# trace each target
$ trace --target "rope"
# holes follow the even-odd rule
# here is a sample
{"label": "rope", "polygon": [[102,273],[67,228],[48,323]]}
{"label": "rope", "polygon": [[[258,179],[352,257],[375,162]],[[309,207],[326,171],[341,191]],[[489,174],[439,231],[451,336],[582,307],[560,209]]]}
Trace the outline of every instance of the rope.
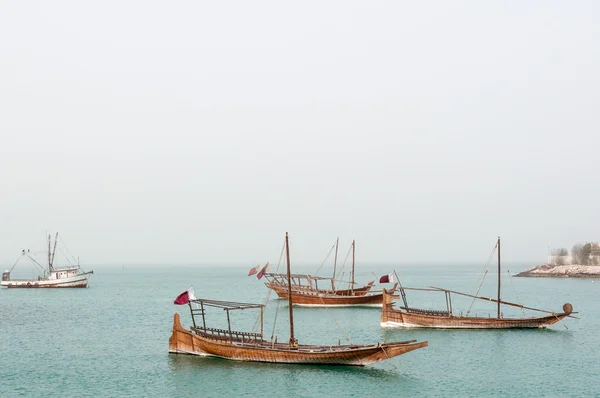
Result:
{"label": "rope", "polygon": [[333,320],[336,326],[340,331],[346,340],[351,346],[352,344],[352,343],[349,338],[339,324],[336,319],[333,315],[330,307],[326,306],[321,295],[319,295],[319,297],[322,303],[328,311],[330,316]]}
{"label": "rope", "polygon": [[[280,268],[285,249],[285,240],[280,254],[280,256],[279,261],[276,268],[275,273],[278,273]],[[271,295],[272,289],[266,289],[268,290],[264,301],[264,306],[266,307]],[[252,329],[253,332],[257,332],[260,320],[260,314],[259,314]],[[279,300],[277,303],[275,318],[274,321],[273,331],[275,329],[275,325],[277,320],[277,316],[279,307]],[[274,336],[271,336],[271,340],[272,338]],[[264,317],[264,313],[263,311],[263,315]],[[263,321],[264,323],[264,318]]]}
{"label": "rope", "polygon": [[[489,268],[489,264],[495,251],[497,247],[497,242],[490,254],[486,263],[486,266],[484,274],[480,283],[479,286],[476,291],[475,296],[478,296],[478,294],[488,272]],[[474,297],[467,311],[466,312],[466,316],[468,316],[476,299]]]}
{"label": "rope", "polygon": [[[341,268],[340,267],[339,276],[340,274],[339,282],[342,282],[342,280],[346,263],[350,254],[351,254],[352,246],[351,246],[345,258]],[[337,278],[333,280],[337,282]],[[340,285],[336,284],[337,287],[339,287],[339,286]],[[339,290],[336,287],[336,289],[335,291]],[[350,282],[348,282],[348,285],[350,285]]]}
{"label": "rope", "polygon": [[[59,238],[62,243],[69,254],[73,259],[75,264],[77,261],[73,255],[71,253],[68,248],[68,247],[62,238],[61,234],[60,236],[59,234]],[[67,259],[69,258],[66,259],[69,261],[71,261]],[[65,257],[67,257],[66,254]],[[60,251],[60,248],[59,249]],[[64,256],[64,253],[63,254]]]}
{"label": "rope", "polygon": [[58,249],[63,256],[64,256],[66,260],[69,264],[70,265],[72,264],[70,260],[62,250],[59,246]]}
{"label": "rope", "polygon": [[20,258],[17,258],[16,262],[15,262],[9,271],[9,273],[12,272],[12,271],[15,267],[22,257],[22,256],[22,255],[18,257]]}
{"label": "rope", "polygon": [[283,257],[285,250],[285,241],[284,241],[281,252],[280,251],[280,256],[279,261],[277,266],[276,271],[275,273],[279,273],[279,269],[282,262]]}
{"label": "rope", "polygon": [[[387,359],[391,359],[390,358],[383,346],[379,347],[381,348],[385,355],[386,355]],[[393,363],[389,362],[395,369],[398,369]]]}
{"label": "rope", "polygon": [[322,267],[327,260],[331,254],[336,245],[334,244],[325,258],[315,273],[315,275],[317,275]]}
{"label": "rope", "polygon": [[[515,288],[514,287],[510,273],[510,272],[508,269],[507,272],[509,276],[509,280],[511,284],[512,290],[513,288],[513,293],[515,296],[517,303],[521,302],[518,296]],[[521,307],[522,314],[525,315],[524,309],[522,308]]]}
{"label": "rope", "polygon": [[33,258],[28,254],[26,254],[28,258],[44,272],[46,272],[45,268],[40,264]]}
{"label": "rope", "polygon": [[277,318],[278,312],[280,305],[280,301],[282,300],[278,300],[277,302],[275,315],[273,325],[270,341],[273,342],[274,333],[276,325]]}

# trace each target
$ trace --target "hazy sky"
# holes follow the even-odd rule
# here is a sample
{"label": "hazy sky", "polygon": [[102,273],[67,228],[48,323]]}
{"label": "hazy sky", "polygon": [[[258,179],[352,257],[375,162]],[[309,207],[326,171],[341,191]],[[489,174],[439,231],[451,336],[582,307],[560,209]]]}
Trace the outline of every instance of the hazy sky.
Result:
{"label": "hazy sky", "polygon": [[155,263],[246,264],[278,260],[285,232],[290,231],[293,263],[320,263],[338,235],[345,254],[352,239],[357,239],[357,262],[485,262],[498,234],[502,237],[506,261],[544,262],[549,247],[571,247],[575,242],[600,239],[600,3],[596,1],[387,1],[173,1],[0,1],[0,264],[11,264],[23,248],[43,248],[45,231],[59,231],[70,249],[85,264]]}

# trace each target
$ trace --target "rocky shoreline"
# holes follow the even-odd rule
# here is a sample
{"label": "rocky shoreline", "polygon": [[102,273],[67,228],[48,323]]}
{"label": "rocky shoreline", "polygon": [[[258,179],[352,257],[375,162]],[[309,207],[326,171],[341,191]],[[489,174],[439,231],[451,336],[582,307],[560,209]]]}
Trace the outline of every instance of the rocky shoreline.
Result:
{"label": "rocky shoreline", "polygon": [[560,265],[542,264],[515,275],[517,277],[540,277],[563,278],[600,278],[600,266],[570,265]]}

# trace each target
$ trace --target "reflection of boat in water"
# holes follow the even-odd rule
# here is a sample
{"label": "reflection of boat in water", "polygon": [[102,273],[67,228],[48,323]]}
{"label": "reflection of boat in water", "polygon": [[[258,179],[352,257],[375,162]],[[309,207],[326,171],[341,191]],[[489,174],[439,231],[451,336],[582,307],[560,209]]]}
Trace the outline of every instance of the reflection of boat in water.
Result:
{"label": "reflection of boat in water", "polygon": [[[335,307],[358,306],[375,306],[382,307],[383,295],[382,291],[371,291],[374,281],[372,281],[365,285],[357,287],[354,279],[355,261],[355,243],[353,240],[352,245],[352,261],[351,276],[348,289],[337,289],[335,282],[335,262],[334,265],[334,275],[332,278],[303,274],[290,274],[291,284],[287,284],[287,274],[265,273],[267,280],[266,286],[276,292],[280,298],[288,298],[288,292],[291,291],[291,300],[292,304],[302,306],[318,306]],[[326,288],[322,287],[324,283],[331,284],[331,286]],[[395,285],[388,293],[393,293],[396,287]],[[336,261],[337,259],[337,242],[336,244]],[[320,280],[321,286],[318,285]]]}
{"label": "reflection of boat in water", "polygon": [[[219,357],[227,359],[256,362],[266,362],[294,364],[335,365],[350,365],[363,366],[387,359],[427,346],[427,342],[408,341],[385,343],[337,345],[315,345],[299,344],[294,335],[293,311],[290,297],[288,297],[290,336],[289,343],[278,343],[276,337],[274,341],[266,341],[263,336],[263,317],[264,305],[200,299],[193,299],[186,300],[190,308],[193,325],[189,330],[184,329],[180,322],[179,314],[175,313],[172,333],[169,343],[169,353]],[[252,309],[260,311],[259,321],[260,331],[253,332],[237,331],[231,329],[230,312]],[[208,328],[206,321],[206,311],[209,307],[226,310],[228,329]],[[289,286],[291,281],[288,239],[286,235],[287,276]],[[178,296],[177,303],[181,302]]]}
{"label": "reflection of boat in water", "polygon": [[54,246],[51,250],[51,235],[48,236],[48,267],[47,269],[32,257],[30,251],[23,250],[20,259],[25,257],[32,261],[34,265],[38,267],[42,273],[37,279],[31,279],[11,280],[11,273],[19,261],[17,261],[10,270],[5,271],[2,275],[2,279],[0,286],[4,286],[10,288],[83,288],[87,287],[89,274],[93,274],[93,271],[86,272],[82,270],[79,263],[59,268],[54,266],[54,260],[57,246],[58,236],[57,232],[54,241]]}
{"label": "reflection of boat in water", "polygon": [[[573,313],[572,304],[563,304],[563,312],[553,312],[524,306],[520,304],[508,302],[501,300],[500,291],[500,239],[498,238],[496,248],[498,252],[498,299],[472,295],[435,287],[431,287],[427,289],[413,289],[441,292],[445,294],[446,300],[446,310],[433,310],[416,308],[408,305],[405,290],[411,290],[400,287],[401,295],[404,306],[397,308],[393,308],[393,303],[399,296],[384,294],[384,301],[382,314],[380,320],[381,326],[388,327],[416,327],[439,328],[476,329],[542,328],[558,322]],[[470,297],[474,299],[483,300],[497,303],[497,317],[491,317],[468,316],[470,308],[466,316],[455,316],[452,307],[452,294]],[[506,305],[549,314],[541,317],[504,317],[501,311],[501,305]]]}

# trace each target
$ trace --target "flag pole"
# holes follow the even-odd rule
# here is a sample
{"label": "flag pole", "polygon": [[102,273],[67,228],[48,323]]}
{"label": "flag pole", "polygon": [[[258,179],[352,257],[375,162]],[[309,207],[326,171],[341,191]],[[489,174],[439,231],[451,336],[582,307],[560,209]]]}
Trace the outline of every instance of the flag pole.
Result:
{"label": "flag pole", "polygon": [[393,273],[396,278],[400,291],[405,307],[409,307],[408,306],[406,295],[404,289],[396,272],[394,268]]}

